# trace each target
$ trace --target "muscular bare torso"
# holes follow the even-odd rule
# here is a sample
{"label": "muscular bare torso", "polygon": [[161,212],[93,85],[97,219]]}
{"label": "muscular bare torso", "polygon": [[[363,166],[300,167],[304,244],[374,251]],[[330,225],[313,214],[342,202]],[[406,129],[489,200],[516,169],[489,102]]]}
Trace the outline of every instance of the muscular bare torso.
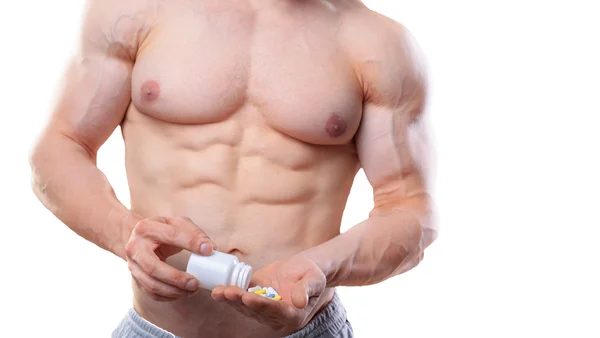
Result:
{"label": "muscular bare torso", "polygon": [[[360,126],[363,100],[367,85],[361,75],[362,64],[371,62],[369,51],[385,50],[385,42],[378,38],[378,30],[390,23],[355,1],[171,1],[140,1],[140,9],[126,12],[115,20],[114,34],[123,39],[134,39],[138,44],[131,81],[131,103],[121,125],[125,143],[127,172],[131,194],[131,209],[142,216],[188,216],[217,243],[220,251],[234,254],[257,269],[273,261],[327,241],[339,234],[342,215],[354,177],[360,167],[353,138]],[[142,316],[163,328],[183,337],[217,337],[216,327],[221,337],[262,337],[277,336],[270,329],[244,317],[225,305],[214,302],[204,290],[194,297],[173,302],[155,302],[134,285],[135,307]]]}

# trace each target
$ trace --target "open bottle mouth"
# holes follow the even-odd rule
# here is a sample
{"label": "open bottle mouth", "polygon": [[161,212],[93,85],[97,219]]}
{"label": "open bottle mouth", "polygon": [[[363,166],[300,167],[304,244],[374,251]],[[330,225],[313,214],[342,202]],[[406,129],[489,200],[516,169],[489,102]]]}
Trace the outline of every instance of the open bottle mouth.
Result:
{"label": "open bottle mouth", "polygon": [[232,286],[236,286],[244,290],[248,289],[251,280],[252,272],[252,267],[247,264],[240,262],[234,268],[232,272],[231,277],[230,283]]}

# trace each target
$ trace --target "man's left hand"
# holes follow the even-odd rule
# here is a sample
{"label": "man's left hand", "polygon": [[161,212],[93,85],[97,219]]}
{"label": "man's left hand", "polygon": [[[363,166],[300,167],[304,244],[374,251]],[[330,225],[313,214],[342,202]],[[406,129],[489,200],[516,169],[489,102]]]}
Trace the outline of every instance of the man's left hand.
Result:
{"label": "man's left hand", "polygon": [[259,285],[263,287],[273,287],[282,298],[279,302],[233,286],[229,287],[219,286],[212,291],[213,299],[226,302],[245,315],[271,327],[276,330],[294,332],[303,327],[307,322],[326,287],[326,277],[318,266],[310,259],[301,255],[295,255],[290,258],[279,260],[255,272],[252,277],[251,286]]}

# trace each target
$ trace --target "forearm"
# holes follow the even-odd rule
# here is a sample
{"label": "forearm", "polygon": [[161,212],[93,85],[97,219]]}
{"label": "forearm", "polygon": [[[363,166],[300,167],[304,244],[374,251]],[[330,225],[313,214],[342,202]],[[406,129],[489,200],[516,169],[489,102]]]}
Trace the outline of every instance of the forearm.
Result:
{"label": "forearm", "polygon": [[134,226],[141,218],[126,208],[116,197],[114,191],[103,173],[96,167],[94,155],[78,144],[65,137],[60,136],[44,140],[31,154],[30,161],[32,172],[32,189],[43,205],[47,208],[60,220],[80,236],[104,249],[109,251],[124,259],[124,247]]}
{"label": "forearm", "polygon": [[436,235],[428,208],[423,204],[418,204],[410,207],[374,209],[368,220],[358,224],[345,233],[338,236],[327,242],[303,252],[310,257],[320,267],[326,276],[328,287],[343,286],[359,286],[375,284],[411,269],[419,263],[423,256],[423,251],[434,240]]}

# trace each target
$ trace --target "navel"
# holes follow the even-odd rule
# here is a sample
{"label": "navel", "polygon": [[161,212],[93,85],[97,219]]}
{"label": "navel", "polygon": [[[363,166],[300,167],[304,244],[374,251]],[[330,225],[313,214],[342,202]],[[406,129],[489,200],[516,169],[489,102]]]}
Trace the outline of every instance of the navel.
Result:
{"label": "navel", "polygon": [[153,80],[149,80],[151,81],[147,81],[142,85],[141,90],[141,96],[144,101],[151,102],[157,100],[160,94],[160,87],[159,83]]}
{"label": "navel", "polygon": [[342,118],[336,114],[332,114],[330,118],[327,120],[325,130],[326,128],[327,133],[332,137],[338,137],[344,134],[347,128],[347,125],[343,118]]}

